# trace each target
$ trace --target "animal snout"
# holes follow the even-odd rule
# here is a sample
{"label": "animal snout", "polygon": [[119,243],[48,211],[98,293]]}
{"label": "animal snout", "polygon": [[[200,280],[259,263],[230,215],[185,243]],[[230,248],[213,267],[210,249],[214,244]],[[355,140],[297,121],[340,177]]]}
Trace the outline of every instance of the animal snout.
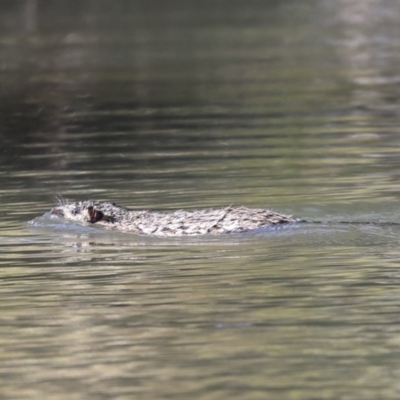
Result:
{"label": "animal snout", "polygon": [[57,207],[53,207],[51,210],[51,214],[53,214],[59,216],[64,216],[63,210],[61,208]]}

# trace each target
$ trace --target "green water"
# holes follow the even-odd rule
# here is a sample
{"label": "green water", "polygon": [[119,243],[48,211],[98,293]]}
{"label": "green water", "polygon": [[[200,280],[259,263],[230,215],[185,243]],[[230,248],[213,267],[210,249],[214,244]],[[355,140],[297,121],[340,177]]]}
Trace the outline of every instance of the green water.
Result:
{"label": "green water", "polygon": [[238,205],[269,208],[304,219],[327,221],[400,221],[398,195],[400,128],[400,41],[400,6],[390,1],[234,1],[66,2],[25,1],[0,4],[0,207],[0,297],[1,398],[8,399],[228,399],[397,399],[399,395],[400,309],[399,228],[394,226],[311,224],[246,235],[169,239],[139,237],[70,224],[43,216],[57,202],[56,195],[75,200],[90,198],[110,200],[133,208],[167,210]]}

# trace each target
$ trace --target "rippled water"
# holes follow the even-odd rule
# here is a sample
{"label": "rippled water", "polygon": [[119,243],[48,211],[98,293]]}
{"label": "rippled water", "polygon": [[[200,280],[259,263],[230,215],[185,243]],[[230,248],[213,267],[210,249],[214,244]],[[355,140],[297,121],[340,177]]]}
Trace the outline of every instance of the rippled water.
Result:
{"label": "rippled water", "polygon": [[[160,2],[116,2],[81,1],[80,5],[61,1],[52,4],[30,1],[0,5],[0,142],[0,214],[0,299],[1,397],[5,399],[130,399],[134,398],[209,399],[233,398],[244,399],[397,399],[399,395],[400,310],[399,225],[342,224],[338,221],[377,221],[400,222],[398,192],[400,129],[399,119],[400,6],[391,1],[340,1]],[[165,239],[136,236],[68,223],[48,216],[59,195],[72,200],[91,198],[110,200],[132,208],[167,210],[222,206],[231,204],[270,208],[323,224],[305,224],[238,235]]]}

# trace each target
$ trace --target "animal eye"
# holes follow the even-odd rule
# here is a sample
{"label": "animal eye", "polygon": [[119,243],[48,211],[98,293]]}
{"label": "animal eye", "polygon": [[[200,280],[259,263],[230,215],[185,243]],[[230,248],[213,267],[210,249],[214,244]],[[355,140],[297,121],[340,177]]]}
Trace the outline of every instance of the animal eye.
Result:
{"label": "animal eye", "polygon": [[71,213],[74,215],[77,215],[79,211],[77,208],[74,208]]}

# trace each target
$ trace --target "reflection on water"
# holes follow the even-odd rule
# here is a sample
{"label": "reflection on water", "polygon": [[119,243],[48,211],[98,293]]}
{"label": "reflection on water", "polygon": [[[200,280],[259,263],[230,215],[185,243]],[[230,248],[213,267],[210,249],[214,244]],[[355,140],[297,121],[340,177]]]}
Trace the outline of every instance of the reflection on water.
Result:
{"label": "reflection on water", "polygon": [[[83,1],[78,3],[27,1],[0,4],[0,136],[1,268],[0,379],[3,399],[210,398],[283,399],[398,398],[397,354],[400,302],[398,263],[400,229],[396,226],[336,224],[337,220],[398,222],[399,132],[399,5],[388,1],[289,1],[209,2],[181,1],[123,2]],[[219,237],[161,239],[140,237],[71,224],[47,217],[60,194],[71,201],[92,198],[111,200],[131,208],[166,210],[221,206],[231,204],[271,208],[297,217],[325,222]]]}

